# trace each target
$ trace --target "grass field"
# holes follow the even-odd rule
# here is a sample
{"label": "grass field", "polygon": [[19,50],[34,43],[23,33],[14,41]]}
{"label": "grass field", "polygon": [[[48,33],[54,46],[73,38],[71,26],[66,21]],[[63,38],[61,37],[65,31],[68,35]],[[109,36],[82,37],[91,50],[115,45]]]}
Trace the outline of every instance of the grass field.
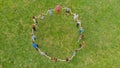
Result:
{"label": "grass field", "polygon": [[[0,63],[0,68],[120,68],[120,38],[120,8],[120,0],[0,0],[0,31],[0,58],[1,56]],[[69,6],[72,10],[74,12],[78,13],[80,17],[82,22],[82,26],[84,27],[85,31],[84,33],[86,46],[78,52],[76,56],[69,63],[65,62],[53,62],[45,57],[38,54],[38,52],[32,47],[31,42],[31,24],[33,23],[32,18],[32,16],[36,16],[43,12],[45,13],[49,7],[54,8],[57,4],[61,4],[63,6]],[[78,35],[78,30],[75,26],[75,24],[72,18],[72,16],[67,17],[64,13],[63,9],[61,15],[56,15],[54,12],[52,17],[46,16],[44,21],[39,20],[39,22],[36,34],[37,38],[36,42],[40,45],[42,50],[46,52],[52,57],[57,57],[65,59],[65,58],[70,56],[73,50],[78,47],[77,39]]]}

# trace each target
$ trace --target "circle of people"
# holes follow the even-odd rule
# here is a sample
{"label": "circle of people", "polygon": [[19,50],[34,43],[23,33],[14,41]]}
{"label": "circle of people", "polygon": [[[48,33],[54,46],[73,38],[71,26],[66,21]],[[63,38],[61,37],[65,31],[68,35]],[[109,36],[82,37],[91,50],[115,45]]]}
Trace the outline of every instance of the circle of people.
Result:
{"label": "circle of people", "polygon": [[[74,55],[75,57],[77,53],[80,49],[81,51],[81,48],[83,48],[85,44],[84,40],[83,42],[84,37],[83,32],[84,34],[84,30],[82,26],[81,27],[81,22],[78,17],[80,16],[76,13],[72,13],[71,9],[68,7],[61,8],[61,7],[62,6],[58,5],[54,8],[56,9],[51,9],[50,7],[45,15],[44,13],[41,13],[38,17],[34,16],[33,15],[32,19],[34,23],[33,25],[32,23],[32,46],[42,55],[55,62],[59,61],[63,61],[68,62],[73,59]],[[80,43],[79,44],[78,48],[74,50],[71,57],[66,57],[66,59],[60,59],[55,57],[51,57],[45,52],[41,51],[41,50],[38,45],[38,44],[35,43],[36,39],[37,39],[35,35],[34,36],[34,32],[36,32],[36,27],[38,24],[37,18],[38,19],[44,20],[45,16],[46,15],[50,14],[48,15],[51,16],[52,16],[53,11],[55,10],[56,14],[58,14],[59,15],[61,11],[61,9],[65,9],[66,14],[67,16],[72,15],[73,15],[74,22],[76,23],[76,27],[80,30],[78,31],[79,33],[79,37],[77,42],[80,42],[81,39],[83,41]]]}

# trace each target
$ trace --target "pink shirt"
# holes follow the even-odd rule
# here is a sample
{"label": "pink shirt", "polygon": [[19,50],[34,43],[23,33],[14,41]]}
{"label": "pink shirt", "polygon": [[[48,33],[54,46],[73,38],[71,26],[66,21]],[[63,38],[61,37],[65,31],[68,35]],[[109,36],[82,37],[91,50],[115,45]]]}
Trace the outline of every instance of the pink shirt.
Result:
{"label": "pink shirt", "polygon": [[61,6],[60,8],[60,5],[57,5],[56,8],[56,10],[60,10]]}

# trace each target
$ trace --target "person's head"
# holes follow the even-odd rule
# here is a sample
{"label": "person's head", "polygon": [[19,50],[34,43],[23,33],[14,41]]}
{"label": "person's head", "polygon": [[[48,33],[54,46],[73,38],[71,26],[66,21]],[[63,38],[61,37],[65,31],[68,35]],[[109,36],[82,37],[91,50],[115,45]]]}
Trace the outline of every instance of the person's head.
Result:
{"label": "person's head", "polygon": [[80,36],[82,40],[84,37],[84,35],[82,34]]}
{"label": "person's head", "polygon": [[76,53],[78,50],[75,50]]}
{"label": "person's head", "polygon": [[69,62],[69,58],[66,58],[66,62]]}
{"label": "person's head", "polygon": [[34,19],[35,19],[35,16],[31,17]]}
{"label": "person's head", "polygon": [[79,44],[79,47],[82,47],[82,44]]}

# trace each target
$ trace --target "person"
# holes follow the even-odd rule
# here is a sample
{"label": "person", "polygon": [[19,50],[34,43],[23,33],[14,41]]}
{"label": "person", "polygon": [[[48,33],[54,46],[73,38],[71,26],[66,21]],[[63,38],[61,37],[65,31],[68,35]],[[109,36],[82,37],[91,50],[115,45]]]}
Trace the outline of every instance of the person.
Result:
{"label": "person", "polygon": [[81,28],[81,21],[79,20],[77,20],[76,26],[78,29],[80,25]]}
{"label": "person", "polygon": [[60,14],[61,6],[59,5],[57,5],[55,9],[57,14]]}
{"label": "person", "polygon": [[43,20],[44,20],[45,16],[45,14],[43,13],[40,14],[40,19]]}
{"label": "person", "polygon": [[71,13],[71,9],[67,7],[66,10],[66,15],[70,15]]}
{"label": "person", "polygon": [[38,44],[37,44],[33,42],[32,41],[32,45],[38,52]]}
{"label": "person", "polygon": [[38,23],[37,19],[34,15],[32,18],[33,22],[37,25]]}
{"label": "person", "polygon": [[82,46],[82,44],[79,44],[79,48],[83,47]]}
{"label": "person", "polygon": [[70,15],[71,13],[71,9],[68,7],[64,7],[66,8],[62,8],[66,10],[66,15]]}
{"label": "person", "polygon": [[69,62],[70,61],[69,58],[66,58],[66,62]]}
{"label": "person", "polygon": [[81,26],[79,30],[79,31],[81,35],[84,31],[83,26],[82,28]]}
{"label": "person", "polygon": [[33,33],[32,35],[32,41],[35,42],[36,38],[36,37]]}
{"label": "person", "polygon": [[83,40],[82,43],[78,46],[81,48],[83,48],[85,46],[85,42]]}
{"label": "person", "polygon": [[78,42],[85,37],[84,36],[83,34],[82,34],[80,34],[78,41]]}
{"label": "person", "polygon": [[36,30],[36,25],[34,24],[32,24],[32,33],[33,35]]}
{"label": "person", "polygon": [[46,53],[41,51],[40,54],[42,55],[46,55]]}
{"label": "person", "polygon": [[53,9],[49,8],[46,14],[46,16],[49,12],[49,16],[52,16],[52,10]]}
{"label": "person", "polygon": [[53,57],[55,58],[51,58],[52,61],[57,62],[57,58]]}
{"label": "person", "polygon": [[73,57],[74,56],[77,54],[77,50],[76,49],[73,53]]}
{"label": "person", "polygon": [[73,16],[75,23],[78,19],[78,17],[79,15],[75,13],[74,12]]}
{"label": "person", "polygon": [[79,44],[79,48],[76,50],[79,50],[85,46],[85,42],[83,40],[82,43]]}

